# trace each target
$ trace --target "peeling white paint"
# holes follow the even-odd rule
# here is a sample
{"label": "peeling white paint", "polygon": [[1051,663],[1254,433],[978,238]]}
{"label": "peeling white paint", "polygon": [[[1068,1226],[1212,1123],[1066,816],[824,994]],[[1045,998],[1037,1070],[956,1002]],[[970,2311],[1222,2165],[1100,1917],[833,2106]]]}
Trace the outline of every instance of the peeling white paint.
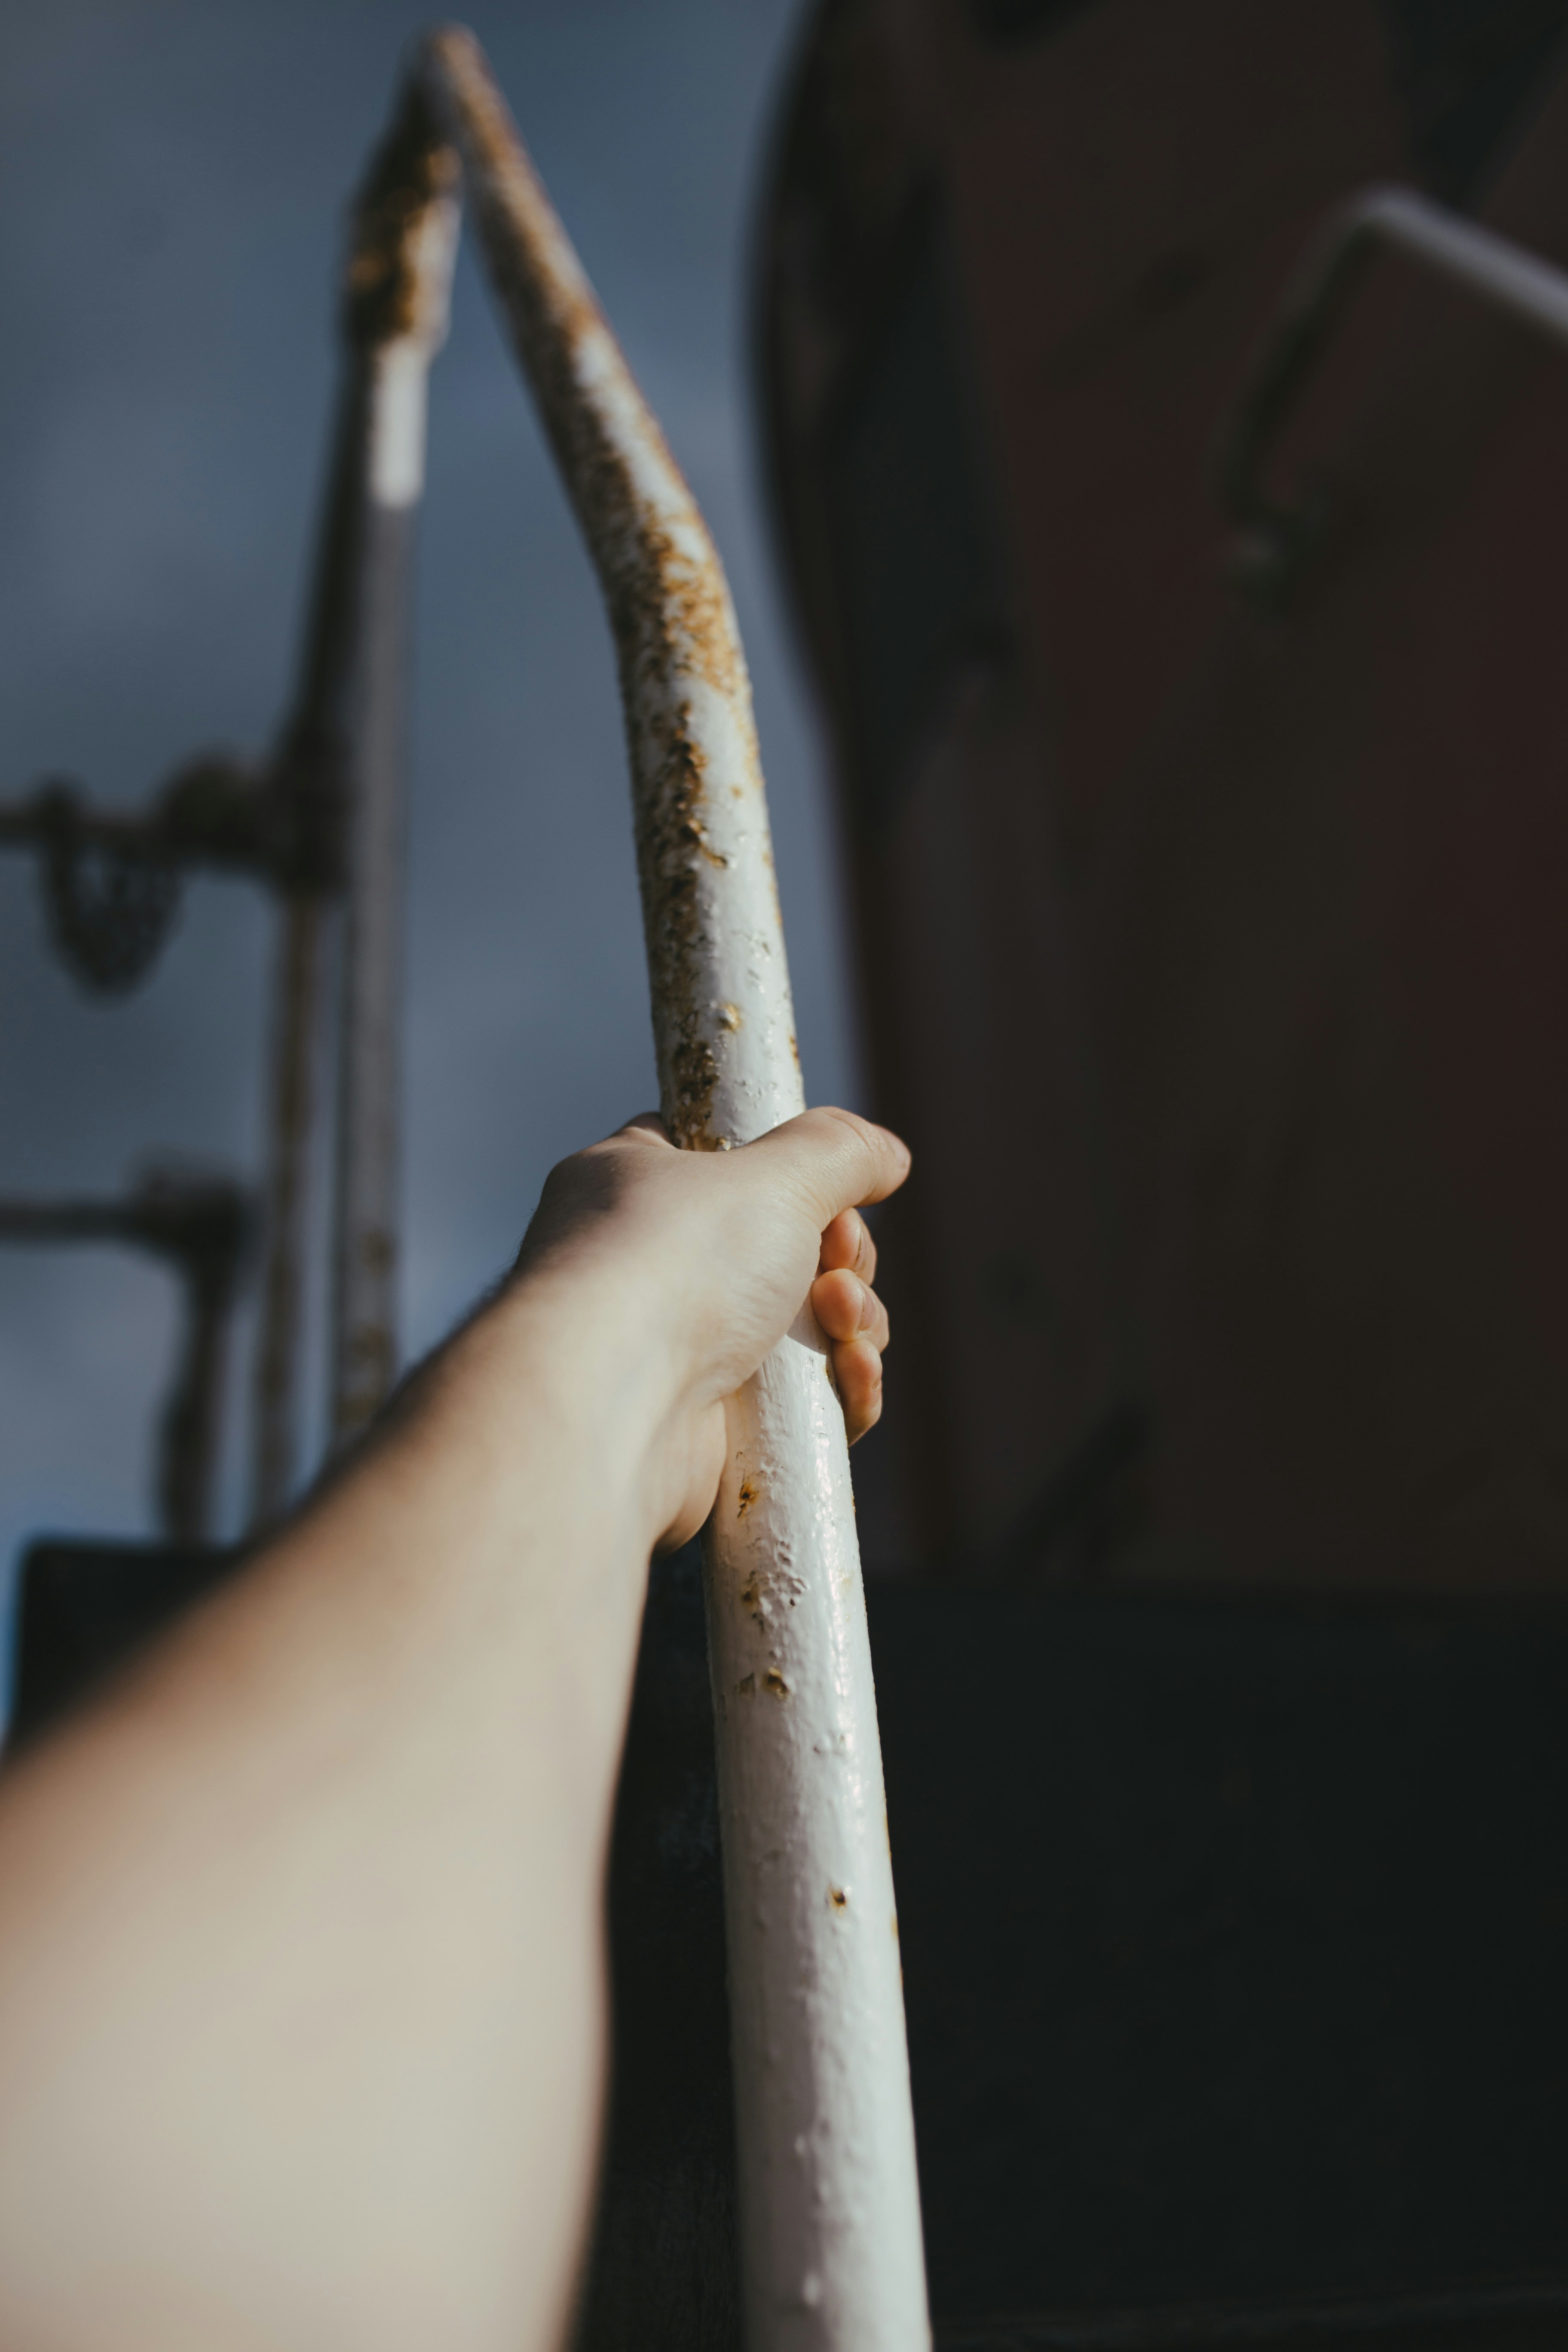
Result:
{"label": "peeling white paint", "polygon": [[[707,1539],[709,1638],[719,1753],[738,2127],[743,2296],[749,2352],[921,2352],[930,2343],[902,2001],[874,1692],[844,1424],[820,1331],[807,1310],[729,1410],[729,1460]],[[463,158],[468,194],[502,313],[533,386],[603,583],[619,645],[664,1118],[678,1139],[700,1150],[744,1145],[805,1107],[749,682],[728,589],[704,524],[525,153],[472,36],[447,31],[426,46],[424,85]]]}

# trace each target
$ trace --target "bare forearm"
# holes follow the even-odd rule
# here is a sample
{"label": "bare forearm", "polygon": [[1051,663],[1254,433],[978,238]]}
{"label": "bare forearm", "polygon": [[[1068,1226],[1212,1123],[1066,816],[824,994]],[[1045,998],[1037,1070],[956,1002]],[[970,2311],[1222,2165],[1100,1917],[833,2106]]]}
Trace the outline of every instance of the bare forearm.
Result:
{"label": "bare forearm", "polygon": [[694,1532],[711,1507],[725,1447],[723,1400],[763,1361],[810,1291],[853,1433],[877,1416],[886,1318],[868,1285],[876,1254],[852,1206],[894,1190],[909,1161],[896,1139],[844,1112],[811,1112],[731,1154],[679,1153],[645,1119],[554,1171],[508,1292],[425,1369],[364,1454],[220,1598],[0,1790],[0,2346],[14,2352],[528,2352],[560,2341],[589,2192],[602,2063],[601,1868],[650,1546]]}
{"label": "bare forearm", "polygon": [[553,2340],[591,2164],[601,2053],[598,1880],[649,1538],[636,1482],[643,1432],[585,1344],[564,1369],[501,1308],[474,1326],[429,1372],[379,1447],[132,1683],[16,1777],[0,1816],[0,2341],[89,2347],[237,2344],[513,2345]]}

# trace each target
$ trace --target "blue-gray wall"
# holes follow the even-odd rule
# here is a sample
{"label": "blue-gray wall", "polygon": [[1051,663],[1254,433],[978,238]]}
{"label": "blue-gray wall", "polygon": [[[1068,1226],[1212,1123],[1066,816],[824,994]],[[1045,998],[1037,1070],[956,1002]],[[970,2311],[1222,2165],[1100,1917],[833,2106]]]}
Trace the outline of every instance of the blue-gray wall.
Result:
{"label": "blue-gray wall", "polygon": [[[402,0],[58,0],[8,13],[0,43],[0,794],[61,770],[110,799],[139,799],[177,757],[205,742],[265,743],[289,675],[328,408],[333,287],[342,203],[386,109],[401,45],[422,17]],[[409,978],[406,1331],[424,1349],[508,1259],[552,1160],[650,1100],[654,1090],[618,720],[607,640],[592,577],[469,259],[433,395],[431,470],[421,574]],[[729,562],[755,677],[809,1082],[819,1099],[856,1096],[834,850],[812,720],[775,600],[753,462],[743,318],[752,204],[796,12],[789,0],[532,0],[471,18]],[[36,874],[16,856],[0,859],[0,1192],[110,1188],[158,1154],[257,1164],[268,910],[247,885],[199,883],[157,978],[126,1006],[86,1003],[47,953]],[[32,1257],[0,1252],[0,1562],[36,1528],[133,1532],[148,1525],[151,1422],[174,1341],[174,1297],[158,1268],[104,1252]],[[231,1522],[241,1496],[239,1430],[225,1483]]]}

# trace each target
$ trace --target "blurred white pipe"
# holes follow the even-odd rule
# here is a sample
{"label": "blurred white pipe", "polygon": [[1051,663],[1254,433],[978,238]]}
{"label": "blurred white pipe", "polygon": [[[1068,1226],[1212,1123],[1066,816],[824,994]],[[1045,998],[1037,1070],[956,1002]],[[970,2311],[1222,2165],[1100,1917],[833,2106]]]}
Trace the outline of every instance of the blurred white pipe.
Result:
{"label": "blurred white pipe", "polygon": [[347,319],[359,482],[352,516],[354,541],[347,587],[353,618],[346,750],[346,905],[340,1029],[331,1392],[334,1439],[349,1440],[367,1423],[390,1390],[397,1371],[404,846],[413,540],[424,478],[427,370],[447,332],[450,280],[459,222],[457,163],[416,92],[375,162],[358,202],[348,284]]}
{"label": "blurred white pipe", "polygon": [[[820,1331],[807,1312],[730,1408],[730,1460],[707,1537],[707,1597],[722,1822],[741,2194],[742,2286],[750,2352],[918,2352],[930,2342],[898,1943],[873,1684],[844,1426]],[[720,1150],[750,1141],[805,1106],[747,670],[726,582],[702,519],[618,348],[471,35],[455,28],[435,35],[424,50],[423,84],[457,148],[498,300],[539,404],[601,579],[619,653],[663,1118],[684,1148]]]}
{"label": "blurred white pipe", "polygon": [[280,910],[270,1044],[268,1158],[264,1211],[265,1258],[255,1363],[251,1520],[257,1530],[273,1524],[288,1505],[293,1483],[311,1142],[315,1128],[317,1061],[321,1010],[325,903],[321,890],[297,887],[286,890]]}

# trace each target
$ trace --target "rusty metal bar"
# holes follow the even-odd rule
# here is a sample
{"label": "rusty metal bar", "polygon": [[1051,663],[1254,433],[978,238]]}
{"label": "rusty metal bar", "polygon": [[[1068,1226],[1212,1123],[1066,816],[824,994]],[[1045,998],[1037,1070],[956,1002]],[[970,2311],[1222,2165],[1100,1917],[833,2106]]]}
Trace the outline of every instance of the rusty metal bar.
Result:
{"label": "rusty metal bar", "polygon": [[[807,1312],[731,1408],[729,1464],[707,1536],[707,1597],[720,1775],[737,2109],[743,2292],[751,2352],[910,2352],[930,2343],[899,1958],[873,1684],[844,1428],[820,1333]],[[684,1148],[719,1150],[745,1143],[801,1109],[804,1098],[747,671],[727,585],[704,523],[531,164],[476,41],[458,28],[434,35],[424,51],[423,85],[458,147],[497,299],[540,408],[601,579],[619,655],[663,1118]]]}
{"label": "rusty metal bar", "polygon": [[331,1394],[334,1438],[342,1443],[363,1426],[389,1391],[396,1371],[403,844],[413,529],[423,485],[426,381],[430,363],[444,337],[458,218],[456,159],[415,89],[375,159],[356,205],[346,310],[349,364],[343,446],[346,457],[342,608],[347,617],[342,659],[347,838],[347,898],[340,1027]]}
{"label": "rusty metal bar", "polygon": [[1321,505],[1310,499],[1283,505],[1264,487],[1264,458],[1328,348],[1368,260],[1380,247],[1416,261],[1562,344],[1568,344],[1568,273],[1406,187],[1383,184],[1366,189],[1332,212],[1316,232],[1248,367],[1244,386],[1221,429],[1215,470],[1220,499],[1237,530],[1234,569],[1238,583],[1260,602],[1277,605],[1289,592],[1321,539]]}
{"label": "rusty metal bar", "polygon": [[285,877],[273,997],[262,1301],[255,1361],[252,1517],[257,1528],[274,1522],[288,1503],[295,1472],[309,1199],[325,1003],[329,910],[343,894],[363,635],[367,442],[371,429],[369,376],[353,311],[360,278],[373,294],[380,282],[379,252],[356,210],[347,268],[345,349],[298,684],[274,766],[296,853]]}
{"label": "rusty metal bar", "polygon": [[327,902],[320,891],[297,887],[283,900],[278,942],[269,1086],[270,1096],[264,1212],[265,1259],[255,1361],[251,1524],[259,1528],[275,1521],[288,1504],[294,1477],[311,1140],[315,1118]]}
{"label": "rusty metal bar", "polygon": [[0,1243],[32,1244],[113,1242],[149,1250],[174,1266],[181,1277],[184,1298],[184,1330],[176,1369],[163,1414],[158,1453],[157,1497],[164,1533],[174,1542],[195,1544],[211,1538],[230,1316],[250,1236],[251,1205],[242,1188],[227,1181],[158,1174],[124,1197],[104,1200],[0,1202]]}
{"label": "rusty metal bar", "polygon": [[258,1529],[275,1522],[289,1502],[295,1474],[311,1147],[316,1126],[318,1063],[324,1018],[325,940],[329,901],[341,894],[354,651],[362,403],[352,370],[340,394],[299,684],[275,764],[300,851],[285,881],[276,947],[268,1076],[269,1108],[263,1220],[265,1255],[253,1375],[251,1521]]}

